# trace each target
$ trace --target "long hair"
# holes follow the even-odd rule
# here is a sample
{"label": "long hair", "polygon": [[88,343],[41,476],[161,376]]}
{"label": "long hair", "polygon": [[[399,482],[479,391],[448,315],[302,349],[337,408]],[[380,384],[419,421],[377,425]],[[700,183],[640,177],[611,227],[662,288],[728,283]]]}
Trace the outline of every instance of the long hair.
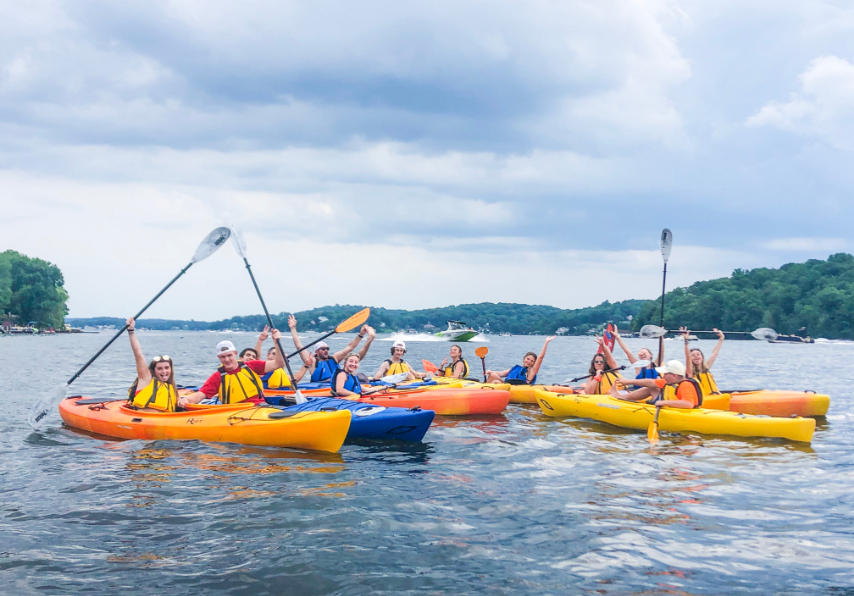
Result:
{"label": "long hair", "polygon": [[693,372],[694,376],[705,373],[710,372],[706,365],[705,358],[703,352],[698,348],[694,348],[689,351],[689,355],[695,351],[700,353],[702,359],[700,364],[696,365],[692,362]]}
{"label": "long hair", "polygon": [[594,364],[596,358],[601,358],[605,364],[605,368],[602,370],[607,370],[607,361],[603,354],[597,353],[593,357],[588,371],[590,375],[596,375],[596,370]]}
{"label": "long hair", "polygon": [[[152,359],[149,364],[148,367],[152,380],[155,380],[160,383],[155,374],[155,368],[157,364],[164,361],[170,363],[170,374],[166,384],[171,386],[173,394],[177,401],[177,388],[174,379],[174,364],[171,358],[167,360],[158,356],[159,360]],[[128,394],[129,400],[133,400],[138,390],[139,378],[137,377],[129,389]]]}

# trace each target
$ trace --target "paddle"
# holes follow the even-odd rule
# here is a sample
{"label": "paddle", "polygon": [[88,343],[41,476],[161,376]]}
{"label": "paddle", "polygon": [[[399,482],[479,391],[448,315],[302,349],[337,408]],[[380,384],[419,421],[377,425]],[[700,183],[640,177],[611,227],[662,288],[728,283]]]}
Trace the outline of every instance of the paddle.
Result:
{"label": "paddle", "polygon": [[[56,409],[61,401],[66,397],[67,388],[128,328],[127,323],[85,364],[64,384],[58,387],[43,398],[32,407],[28,415],[28,422],[34,429],[40,427],[44,422],[49,412]],[[218,227],[206,236],[197,248],[189,264],[185,267],[133,317],[137,319],[168,289],[194,264],[207,258],[219,249],[229,238],[231,231],[225,227]]]}
{"label": "paddle", "polygon": [[657,443],[659,439],[658,426],[658,420],[660,412],[662,408],[657,406],[655,416],[653,421],[648,428],[648,439],[651,444]]}
{"label": "paddle", "polygon": [[370,315],[370,308],[365,308],[358,312],[339,324],[334,330],[321,337],[301,348],[291,354],[287,355],[286,360],[291,358],[297,355],[301,352],[336,333],[346,332],[365,323]]}
{"label": "paddle", "polygon": [[393,375],[389,375],[378,380],[381,382],[389,384],[371,391],[363,392],[362,396],[367,396],[388,391],[389,390],[395,388],[402,382],[406,380],[409,375],[408,371]]}
{"label": "paddle", "polygon": [[[246,245],[241,233],[231,226],[231,237],[235,249],[242,258],[244,262],[262,306],[269,326],[273,329],[274,325],[251,268],[245,253],[246,249]],[[308,401],[299,390],[295,377],[290,367],[288,358],[284,358],[285,366],[293,388],[297,405]],[[276,338],[275,341],[279,354],[285,354],[281,344],[280,338]]]}
{"label": "paddle", "polygon": [[[637,360],[638,361],[612,369],[604,370],[603,373],[612,372],[623,370],[627,368],[642,368],[650,365],[650,360]],[[575,382],[593,377],[596,373],[572,379],[564,382],[575,383]]]}
{"label": "paddle", "polygon": [[487,377],[485,365],[485,357],[488,353],[488,348],[485,346],[480,346],[475,351],[475,355],[480,358],[482,361],[484,383],[488,382],[487,381]]}
{"label": "paddle", "polygon": [[[774,340],[779,336],[773,329],[767,328],[760,328],[751,332],[737,331],[722,331],[722,333],[735,334],[748,334],[759,340]],[[641,337],[648,338],[654,338],[661,337],[669,332],[674,333],[682,332],[678,330],[668,330],[658,326],[650,325],[646,325],[641,328],[640,333]],[[691,331],[694,333],[715,333],[715,331],[707,331]]]}
{"label": "paddle", "polygon": [[426,372],[433,373],[437,373],[439,369],[435,364],[426,359],[422,359],[422,365]]}
{"label": "paddle", "polygon": [[666,228],[662,230],[660,246],[663,260],[664,261],[662,288],[661,308],[660,317],[660,325],[663,327],[666,279],[667,265],[672,247],[672,232]]}

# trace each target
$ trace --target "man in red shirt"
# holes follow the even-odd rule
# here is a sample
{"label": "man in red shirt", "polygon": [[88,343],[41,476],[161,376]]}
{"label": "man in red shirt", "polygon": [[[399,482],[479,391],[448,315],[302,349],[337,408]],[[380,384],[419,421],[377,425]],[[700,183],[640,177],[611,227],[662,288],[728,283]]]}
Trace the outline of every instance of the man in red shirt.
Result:
{"label": "man in red shirt", "polygon": [[[702,391],[697,382],[692,378],[686,378],[686,366],[678,360],[667,361],[663,366],[654,369],[662,376],[655,379],[627,379],[621,378],[610,388],[610,395],[621,400],[636,401],[646,400],[654,405],[687,409],[697,408],[702,405]],[[617,391],[617,384],[638,386],[641,388],[629,393],[621,393]],[[673,387],[676,391],[666,392],[666,386]]]}
{"label": "man in red shirt", "polygon": [[[285,366],[284,356],[277,349],[273,360],[250,360],[245,362],[238,360],[236,348],[231,341],[221,341],[216,348],[216,353],[222,365],[207,380],[199,391],[187,395],[179,399],[178,405],[183,406],[187,404],[199,403],[203,399],[217,396],[221,404],[231,404],[240,402],[263,403],[264,399],[260,376]],[[272,329],[273,340],[281,339],[281,333],[276,329]]]}

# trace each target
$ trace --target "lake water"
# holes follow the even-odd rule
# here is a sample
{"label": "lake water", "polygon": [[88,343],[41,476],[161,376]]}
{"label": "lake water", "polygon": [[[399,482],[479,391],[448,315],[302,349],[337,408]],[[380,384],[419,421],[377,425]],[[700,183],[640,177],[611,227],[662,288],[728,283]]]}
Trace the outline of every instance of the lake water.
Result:
{"label": "lake water", "polygon": [[[812,389],[833,396],[829,416],[819,422],[812,446],[771,439],[752,440],[665,434],[653,448],[644,435],[588,421],[547,419],[535,406],[510,406],[504,416],[437,419],[422,444],[347,445],[335,455],[195,442],[108,441],[65,429],[56,413],[45,431],[32,432],[25,418],[32,401],[69,378],[110,336],[98,335],[0,338],[0,402],[6,415],[0,423],[0,590],[4,594],[306,594],[731,594],[735,593],[854,594],[854,344],[776,345],[759,342],[727,342],[714,368],[720,387]],[[212,347],[227,337],[243,348],[255,344],[251,333],[139,332],[145,355],[168,354],[175,360],[178,383],[202,382],[218,363]],[[123,336],[72,386],[74,394],[121,395],[135,376],[128,341]],[[585,373],[596,347],[589,338],[558,338],[552,343],[539,380],[553,383]],[[527,350],[539,351],[543,337],[489,337],[487,368],[510,368]],[[448,343],[408,340],[407,360],[442,362]],[[363,368],[372,373],[387,356],[391,341],[376,341]],[[464,350],[474,372],[481,370],[471,343]],[[347,343],[347,335],[331,339],[333,351]],[[665,342],[677,358],[681,343]],[[709,355],[713,341],[696,342]],[[636,348],[652,342],[628,340]]]}

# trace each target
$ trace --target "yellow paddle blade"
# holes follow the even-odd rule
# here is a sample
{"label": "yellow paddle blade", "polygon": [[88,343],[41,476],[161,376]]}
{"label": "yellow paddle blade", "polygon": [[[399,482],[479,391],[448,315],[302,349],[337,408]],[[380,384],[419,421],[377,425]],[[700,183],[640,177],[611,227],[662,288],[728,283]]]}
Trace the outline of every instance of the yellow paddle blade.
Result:
{"label": "yellow paddle blade", "polygon": [[365,308],[339,324],[336,328],[336,332],[346,332],[365,323],[370,315],[370,308]]}
{"label": "yellow paddle blade", "polygon": [[653,444],[657,443],[659,439],[658,426],[658,422],[654,422],[649,425],[648,431],[648,436],[649,442]]}
{"label": "yellow paddle blade", "polygon": [[488,348],[485,346],[480,346],[482,347],[478,347],[475,351],[475,355],[480,358],[483,359],[488,353]]}

